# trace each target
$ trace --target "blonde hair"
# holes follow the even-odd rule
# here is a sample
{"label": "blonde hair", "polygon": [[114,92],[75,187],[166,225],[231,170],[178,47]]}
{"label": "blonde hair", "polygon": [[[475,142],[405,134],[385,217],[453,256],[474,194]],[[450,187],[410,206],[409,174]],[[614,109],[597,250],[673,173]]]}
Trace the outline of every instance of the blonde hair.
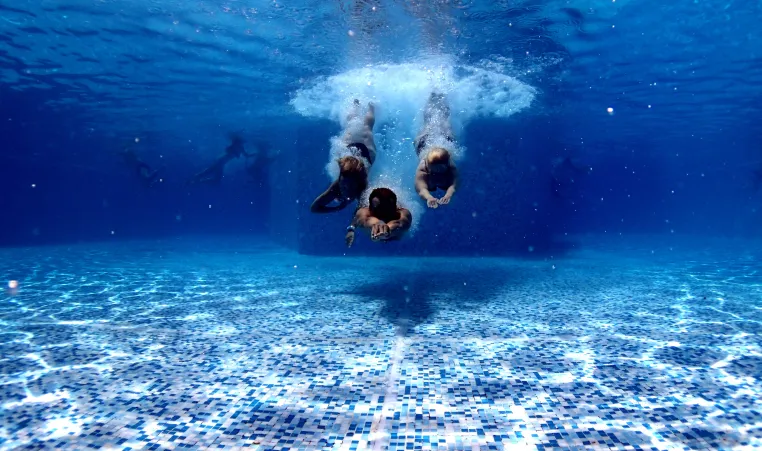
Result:
{"label": "blonde hair", "polygon": [[346,156],[337,160],[341,176],[342,175],[359,174],[365,172],[365,166],[361,160],[352,156]]}
{"label": "blonde hair", "polygon": [[451,158],[450,152],[443,148],[439,147],[435,147],[430,150],[426,157],[428,164],[444,164],[449,165]]}

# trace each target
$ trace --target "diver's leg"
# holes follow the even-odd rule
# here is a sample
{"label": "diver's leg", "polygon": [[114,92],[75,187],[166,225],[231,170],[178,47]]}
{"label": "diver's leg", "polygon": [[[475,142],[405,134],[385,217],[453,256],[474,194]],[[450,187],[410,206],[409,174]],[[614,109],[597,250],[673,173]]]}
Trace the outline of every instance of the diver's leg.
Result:
{"label": "diver's leg", "polygon": [[373,104],[374,103],[368,103],[368,110],[365,117],[365,124],[368,129],[372,132],[375,122],[375,108]]}
{"label": "diver's leg", "polygon": [[216,165],[214,170],[206,180],[206,183],[219,184],[222,180],[224,173],[224,165]]}
{"label": "diver's leg", "polygon": [[159,172],[163,170],[165,168],[163,167],[160,168],[154,171],[148,176],[148,180],[149,186],[153,186],[156,182],[160,180],[159,177]]}
{"label": "diver's leg", "polygon": [[424,108],[424,126],[432,121],[432,116],[436,113],[436,93],[432,92]]}
{"label": "diver's leg", "polygon": [[346,119],[348,123],[359,116],[360,108],[360,103],[358,99],[354,99],[352,106],[351,106],[348,114]]}
{"label": "diver's leg", "polygon": [[151,171],[150,166],[147,164],[143,162],[138,162],[136,166],[136,172],[138,176],[139,177],[145,179],[150,175]]}
{"label": "diver's leg", "polygon": [[210,175],[214,172],[216,165],[207,168],[198,173],[191,177],[187,183],[189,184],[204,183],[208,180]]}

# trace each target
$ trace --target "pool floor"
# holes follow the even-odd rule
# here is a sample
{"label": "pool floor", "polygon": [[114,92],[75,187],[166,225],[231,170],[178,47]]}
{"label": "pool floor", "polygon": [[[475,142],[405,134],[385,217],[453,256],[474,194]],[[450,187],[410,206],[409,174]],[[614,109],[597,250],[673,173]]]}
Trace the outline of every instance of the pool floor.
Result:
{"label": "pool floor", "polygon": [[701,251],[653,244],[597,245],[552,258],[376,258],[303,256],[264,243],[230,238],[223,243],[189,239],[0,250],[0,278],[19,280],[19,291],[0,296],[0,449],[155,449],[538,450],[561,449],[673,450],[762,448],[762,261],[742,244]]}

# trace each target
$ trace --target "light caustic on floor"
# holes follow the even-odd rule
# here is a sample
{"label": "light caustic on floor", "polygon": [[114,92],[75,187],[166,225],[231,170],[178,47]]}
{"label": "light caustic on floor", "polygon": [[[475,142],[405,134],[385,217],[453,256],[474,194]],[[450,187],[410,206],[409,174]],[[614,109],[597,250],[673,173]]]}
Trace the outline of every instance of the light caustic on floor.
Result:
{"label": "light caustic on floor", "polygon": [[237,448],[350,449],[592,449],[742,449],[762,446],[760,403],[762,288],[754,261],[728,263],[727,256],[673,254],[655,260],[650,252],[622,254],[594,252],[557,258],[552,262],[488,259],[390,261],[313,258],[264,250],[249,255],[194,249],[110,245],[97,247],[4,250],[0,272],[20,281],[17,293],[7,293],[0,307],[0,447],[7,449],[41,444],[79,450],[89,445],[125,449]]}

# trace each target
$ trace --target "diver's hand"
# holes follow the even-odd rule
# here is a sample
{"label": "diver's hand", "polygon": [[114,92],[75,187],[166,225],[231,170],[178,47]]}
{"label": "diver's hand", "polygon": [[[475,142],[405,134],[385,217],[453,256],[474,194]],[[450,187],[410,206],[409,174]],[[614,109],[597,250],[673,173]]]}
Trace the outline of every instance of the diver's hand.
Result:
{"label": "diver's hand", "polygon": [[389,236],[391,232],[389,226],[384,223],[378,223],[373,226],[371,232],[371,236],[372,240],[376,241],[385,239]]}
{"label": "diver's hand", "polygon": [[433,197],[432,197],[427,200],[427,204],[429,208],[436,209],[439,205],[439,200]]}
{"label": "diver's hand", "polygon": [[349,249],[352,245],[354,241],[355,236],[355,232],[353,230],[349,230],[346,234],[345,239],[346,244]]}
{"label": "diver's hand", "polygon": [[452,194],[447,194],[442,197],[442,198],[438,200],[439,205],[448,205],[452,197]]}

